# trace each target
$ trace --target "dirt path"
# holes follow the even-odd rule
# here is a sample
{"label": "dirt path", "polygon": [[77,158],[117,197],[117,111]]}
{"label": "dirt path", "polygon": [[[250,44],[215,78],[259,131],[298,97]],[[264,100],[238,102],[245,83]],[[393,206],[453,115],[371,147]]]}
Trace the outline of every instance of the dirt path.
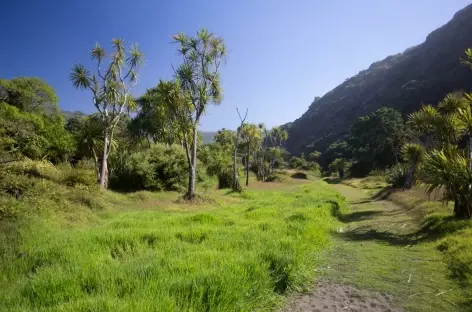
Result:
{"label": "dirt path", "polygon": [[457,285],[448,278],[448,270],[440,254],[433,243],[420,240],[417,235],[422,226],[415,217],[405,209],[388,201],[374,201],[363,190],[340,184],[336,184],[331,186],[345,197],[349,208],[349,213],[342,213],[335,208],[333,212],[343,224],[334,234],[335,247],[330,256],[326,267],[316,269],[322,276],[312,292],[292,298],[285,311],[290,312],[306,312],[310,311],[327,312],[360,312],[439,311],[466,311],[458,305],[460,296]]}

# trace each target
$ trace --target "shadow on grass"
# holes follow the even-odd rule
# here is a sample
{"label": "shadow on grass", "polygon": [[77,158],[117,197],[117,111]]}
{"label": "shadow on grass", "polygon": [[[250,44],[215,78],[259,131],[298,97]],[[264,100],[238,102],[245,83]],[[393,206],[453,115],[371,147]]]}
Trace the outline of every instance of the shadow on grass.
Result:
{"label": "shadow on grass", "polygon": [[[407,234],[399,234],[386,230],[373,228],[372,224],[360,226],[348,231],[334,234],[344,239],[351,241],[377,241],[391,245],[414,245],[423,242],[435,241],[455,232],[472,226],[472,221],[468,220],[458,220],[451,216],[439,215],[433,215],[426,218],[418,231]],[[406,212],[406,210],[391,212],[385,212],[377,210],[368,210],[349,213],[343,213],[338,203],[333,201],[328,201],[331,205],[331,215],[335,217],[340,221],[344,223],[350,223],[368,220],[375,221],[375,217],[382,216],[387,217]],[[372,201],[367,200],[357,202],[360,204],[365,202],[367,203]]]}
{"label": "shadow on grass", "polygon": [[291,177],[295,179],[308,179],[308,177],[306,173],[301,172],[297,172],[291,175]]}
{"label": "shadow on grass", "polygon": [[337,184],[341,183],[342,179],[334,177],[329,177],[322,179],[329,184]]}
{"label": "shadow on grass", "polygon": [[385,187],[384,187],[377,192],[371,196],[371,199],[376,200],[384,200],[388,197],[394,192],[400,190],[397,188],[395,188],[391,186],[387,186]]}
{"label": "shadow on grass", "polygon": [[335,217],[339,220],[344,223],[356,222],[369,219],[376,215],[383,213],[380,211],[376,211],[372,210],[368,211],[363,211],[355,212],[344,214],[341,212],[340,207],[338,203],[334,201],[330,201],[328,202],[332,205],[331,210],[331,215]]}

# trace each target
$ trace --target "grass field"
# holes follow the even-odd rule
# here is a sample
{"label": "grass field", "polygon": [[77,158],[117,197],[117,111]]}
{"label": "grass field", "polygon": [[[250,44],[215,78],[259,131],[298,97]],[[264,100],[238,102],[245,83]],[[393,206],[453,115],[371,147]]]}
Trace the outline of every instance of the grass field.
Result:
{"label": "grass field", "polygon": [[[310,288],[315,274],[314,268],[321,264],[323,252],[330,246],[330,233],[340,224],[331,214],[333,205],[342,204],[342,198],[323,182],[297,183],[255,183],[256,187],[241,194],[232,194],[225,191],[209,191],[206,196],[213,198],[212,202],[190,205],[179,202],[177,193],[141,193],[129,195],[100,193],[101,198],[92,200],[88,191],[79,196],[82,200],[74,201],[77,190],[56,184],[48,180],[40,180],[50,192],[39,206],[26,197],[22,206],[41,207],[40,212],[19,214],[15,229],[3,230],[0,276],[0,299],[2,311],[267,311],[281,306],[287,293]],[[71,197],[65,202],[61,196],[72,193]],[[99,200],[101,205],[96,206],[94,200]],[[55,203],[58,207],[47,208]]]}

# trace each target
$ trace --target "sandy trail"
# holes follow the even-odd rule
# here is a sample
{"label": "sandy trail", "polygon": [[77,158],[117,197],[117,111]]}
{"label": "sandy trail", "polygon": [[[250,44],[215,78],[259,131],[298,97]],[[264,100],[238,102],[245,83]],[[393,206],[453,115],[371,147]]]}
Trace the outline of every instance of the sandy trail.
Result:
{"label": "sandy trail", "polygon": [[[327,279],[322,277],[311,292],[292,297],[283,312],[403,312],[404,310],[395,306],[393,302],[393,297],[387,294],[360,289],[346,284],[339,284],[332,282]],[[352,211],[357,211],[356,202],[363,203],[369,199],[363,192],[348,186],[342,185],[334,185],[334,188],[349,200]],[[389,201],[379,201],[374,204],[379,205],[387,212],[402,209]]]}
{"label": "sandy trail", "polygon": [[285,311],[288,312],[365,312],[399,312],[404,310],[392,307],[391,297],[387,295],[383,295],[379,293],[362,290],[356,288],[348,285],[341,285],[332,283],[325,281],[320,281],[312,292],[292,298]]}

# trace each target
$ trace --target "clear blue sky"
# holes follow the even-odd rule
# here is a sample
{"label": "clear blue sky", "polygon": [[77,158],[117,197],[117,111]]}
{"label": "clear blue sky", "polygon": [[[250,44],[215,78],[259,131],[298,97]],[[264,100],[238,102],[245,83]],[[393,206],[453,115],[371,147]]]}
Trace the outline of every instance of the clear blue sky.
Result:
{"label": "clear blue sky", "polygon": [[0,77],[33,76],[41,77],[54,87],[60,99],[60,107],[65,110],[79,110],[89,113],[93,111],[89,93],[74,89],[68,79],[70,69],[74,63],[80,62],[90,66],[89,51],[97,41],[106,47],[112,38],[118,37],[130,42],[138,42],[146,57],[145,65],[141,70],[140,84],[134,89],[135,96],[156,84],[159,78],[172,78],[171,63],[178,64],[175,47],[170,44],[172,34],[182,31],[191,34],[204,27],[224,38],[230,52],[222,74],[225,96],[221,107],[211,107],[201,123],[201,130],[213,130],[236,127],[238,120],[235,108],[249,108],[248,121],[253,122],[264,122],[270,127],[292,121],[304,113],[315,96],[321,96],[349,77],[368,67],[373,62],[422,42],[428,33],[450,20],[455,12],[470,3],[470,0],[310,0],[303,1],[259,0],[230,1],[216,0],[161,1],[82,0],[17,0],[2,2],[0,24]]}

